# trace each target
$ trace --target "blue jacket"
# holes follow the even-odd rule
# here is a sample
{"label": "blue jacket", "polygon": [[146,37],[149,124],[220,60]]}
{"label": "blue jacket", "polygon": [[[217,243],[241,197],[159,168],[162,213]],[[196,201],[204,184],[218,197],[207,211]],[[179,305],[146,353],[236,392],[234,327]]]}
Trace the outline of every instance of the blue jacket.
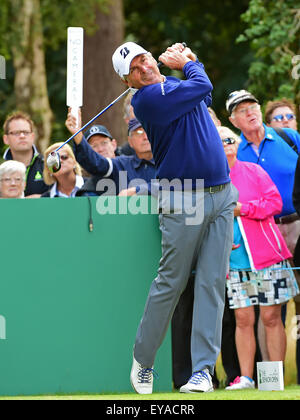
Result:
{"label": "blue jacket", "polygon": [[180,179],[182,183],[184,179],[192,180],[193,188],[196,188],[196,179],[204,180],[204,187],[219,185],[230,182],[228,165],[223,146],[217,130],[206,108],[211,105],[211,97],[212,85],[207,76],[201,63],[191,61],[184,66],[183,71],[188,80],[180,80],[174,77],[167,77],[165,82],[146,86],[138,90],[133,97],[132,102],[135,114],[141,123],[147,134],[152,147],[153,154],[156,165],[158,179]]}
{"label": "blue jacket", "polygon": [[[281,217],[295,212],[292,200],[292,195],[294,183],[294,177],[298,156],[296,152],[279,136],[273,128],[264,125],[265,131],[265,137],[259,146],[259,158],[252,147],[252,143],[249,143],[243,134],[241,134],[242,143],[239,146],[237,157],[239,160],[257,163],[267,172],[277,187],[282,198],[283,204],[282,212],[277,217]],[[297,131],[290,129],[284,129],[284,130],[296,145],[300,152],[300,136]]]}
{"label": "blue jacket", "polygon": [[149,161],[143,159],[139,159],[136,154],[128,156],[122,155],[113,159],[105,158],[94,151],[90,146],[84,137],[79,145],[75,145],[75,155],[76,159],[81,166],[92,175],[99,177],[99,179],[106,178],[114,181],[116,190],[115,193],[117,194],[122,190],[128,188],[128,184],[131,183],[131,186],[140,186],[136,191],[140,194],[146,194],[150,193],[151,184],[151,180],[155,180],[156,175],[155,170],[154,160],[152,159]]}

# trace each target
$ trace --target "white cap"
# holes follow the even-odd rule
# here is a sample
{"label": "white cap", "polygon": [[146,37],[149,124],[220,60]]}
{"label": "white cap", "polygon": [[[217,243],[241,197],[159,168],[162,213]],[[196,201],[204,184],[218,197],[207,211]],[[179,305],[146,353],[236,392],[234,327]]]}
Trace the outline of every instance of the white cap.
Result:
{"label": "white cap", "polygon": [[129,74],[131,61],[137,56],[142,54],[146,54],[149,52],[137,44],[133,42],[126,42],[116,49],[112,57],[113,67],[117,74],[122,78]]}
{"label": "white cap", "polygon": [[227,111],[231,114],[236,106],[240,104],[241,103],[246,101],[259,103],[259,101],[249,92],[245,90],[239,90],[230,93],[226,102],[226,107]]}

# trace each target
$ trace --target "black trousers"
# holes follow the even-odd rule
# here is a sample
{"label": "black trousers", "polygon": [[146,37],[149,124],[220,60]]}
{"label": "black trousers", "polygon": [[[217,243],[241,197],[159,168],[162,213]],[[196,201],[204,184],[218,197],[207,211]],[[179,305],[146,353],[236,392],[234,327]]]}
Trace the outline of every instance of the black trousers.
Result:
{"label": "black trousers", "polygon": [[[190,347],[191,331],[193,312],[194,290],[194,277],[191,276],[185,290],[182,294],[173,315],[171,326],[172,338],[172,372],[174,388],[178,389],[183,385],[187,383],[192,374],[191,351]],[[226,295],[223,319],[222,342],[221,349],[223,366],[227,377],[226,382],[226,386],[238,376],[240,376],[240,370],[235,341],[235,330],[236,328],[234,310],[229,309],[228,299]],[[257,338],[256,338],[257,348],[255,362],[262,360]],[[259,307],[255,307],[256,316],[255,331],[255,336],[257,337],[257,326],[259,315]],[[218,380],[215,374],[212,382],[217,386]],[[256,369],[254,369],[253,379],[256,381]]]}

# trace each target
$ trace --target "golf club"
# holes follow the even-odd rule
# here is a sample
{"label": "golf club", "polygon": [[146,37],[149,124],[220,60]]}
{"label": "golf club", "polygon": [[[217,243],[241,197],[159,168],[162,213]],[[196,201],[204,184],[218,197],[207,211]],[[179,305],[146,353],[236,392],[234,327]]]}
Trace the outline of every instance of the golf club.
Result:
{"label": "golf club", "polygon": [[[107,106],[82,127],[59,147],[48,155],[47,160],[47,166],[52,173],[55,173],[59,171],[61,167],[60,155],[59,155],[58,151],[62,148],[68,143],[75,138],[78,134],[84,130],[92,123],[98,118],[106,111],[110,108],[116,103],[123,97],[128,94],[131,90],[135,91],[137,89],[129,88],[125,91]],[[164,63],[158,62],[158,67],[161,67]],[[186,45],[187,46],[185,42],[182,43],[185,49]]]}

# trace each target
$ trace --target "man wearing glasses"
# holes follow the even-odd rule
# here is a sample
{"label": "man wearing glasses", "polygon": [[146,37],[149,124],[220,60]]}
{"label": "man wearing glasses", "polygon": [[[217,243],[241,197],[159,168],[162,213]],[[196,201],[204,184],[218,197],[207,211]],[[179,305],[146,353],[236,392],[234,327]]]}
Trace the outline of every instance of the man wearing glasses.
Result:
{"label": "man wearing glasses", "polygon": [[37,198],[48,189],[47,185],[43,182],[43,170],[44,164],[42,156],[38,152],[34,144],[35,138],[33,122],[27,114],[18,111],[8,116],[4,124],[4,134],[3,139],[4,143],[10,147],[5,152],[3,158],[6,160],[15,160],[23,163],[26,167],[26,180],[25,197]]}

